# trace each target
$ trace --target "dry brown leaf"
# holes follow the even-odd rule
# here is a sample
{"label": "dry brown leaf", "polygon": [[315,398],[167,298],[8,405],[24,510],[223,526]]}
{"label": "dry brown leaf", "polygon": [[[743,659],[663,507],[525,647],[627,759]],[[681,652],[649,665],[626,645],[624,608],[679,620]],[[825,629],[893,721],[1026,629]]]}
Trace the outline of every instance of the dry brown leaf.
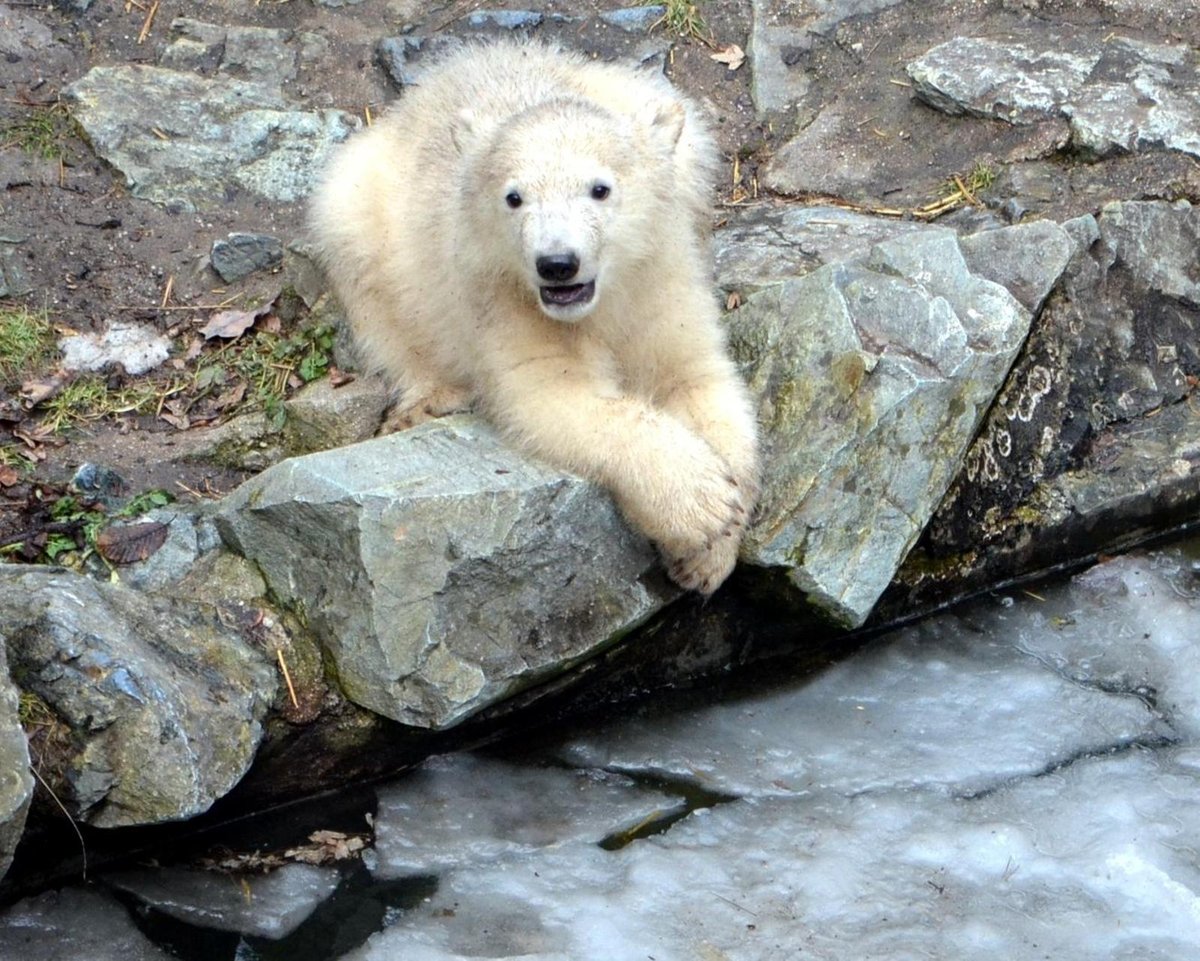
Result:
{"label": "dry brown leaf", "polygon": [[0,487],[10,487],[16,484],[19,480],[20,476],[14,468],[6,465],[0,465]]}
{"label": "dry brown leaf", "polygon": [[187,430],[191,425],[191,421],[187,414],[178,415],[165,410],[159,413],[159,418],[179,430]]}
{"label": "dry brown leaf", "polygon": [[68,380],[69,376],[65,371],[59,370],[43,378],[34,378],[26,381],[21,385],[20,394],[23,402],[27,409],[34,407],[57,394]]}
{"label": "dry brown leaf", "polygon": [[106,528],[98,535],[96,542],[97,549],[101,556],[112,563],[121,565],[144,561],[154,554],[165,542],[168,532],[168,524],[158,521],[148,521],[139,523],[126,525],[113,525]]}
{"label": "dry brown leaf", "polygon": [[213,402],[213,406],[218,410],[222,411],[236,406],[242,402],[245,396],[247,386],[244,381],[240,381],[232,387],[226,390],[217,396]]}
{"label": "dry brown leaf", "polygon": [[355,381],[356,377],[354,374],[344,371],[335,366],[330,365],[327,371],[327,377],[331,387],[335,389]]}
{"label": "dry brown leaf", "polygon": [[729,71],[733,71],[742,66],[745,60],[745,52],[739,45],[731,43],[724,46],[715,53],[710,54],[710,58],[715,61],[726,64]]}
{"label": "dry brown leaf", "polygon": [[225,339],[236,339],[253,326],[258,319],[270,313],[271,302],[250,310],[226,310],[213,314],[200,332],[206,340],[218,337]]}

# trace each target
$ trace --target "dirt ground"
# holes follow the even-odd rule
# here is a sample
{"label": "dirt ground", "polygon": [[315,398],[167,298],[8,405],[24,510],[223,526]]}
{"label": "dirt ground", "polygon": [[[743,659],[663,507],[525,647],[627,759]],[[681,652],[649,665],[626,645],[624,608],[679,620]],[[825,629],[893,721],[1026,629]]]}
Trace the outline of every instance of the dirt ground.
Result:
{"label": "dirt ground", "polygon": [[[27,38],[7,27],[0,48],[0,246],[28,279],[26,294],[0,303],[0,318],[18,316],[42,322],[39,345],[25,362],[0,361],[0,558],[46,560],[49,545],[86,547],[83,528],[69,517],[92,504],[86,497],[55,509],[78,465],[91,462],[112,468],[124,479],[127,494],[160,487],[181,500],[214,496],[240,483],[246,473],[186,456],[206,446],[206,432],[235,416],[264,407],[274,417],[281,399],[329,369],[331,357],[321,334],[304,333],[310,318],[303,304],[281,295],[281,276],[260,272],[226,287],[207,263],[212,243],[234,231],[270,234],[287,245],[302,239],[302,208],[235,192],[202,213],[175,211],[132,197],[121,175],[95,156],[59,96],[94,65],[157,62],[179,15],[216,24],[277,27],[317,32],[329,43],[322,59],[306,61],[289,92],[306,107],[337,107],[358,115],[377,114],[397,93],[373,54],[380,37],[445,30],[476,9],[535,8],[547,16],[539,35],[586,49],[631,52],[648,38],[621,34],[595,16],[629,1],[577,0],[541,4],[372,0],[349,6],[320,6],[310,0],[94,0],[60,0],[55,5],[9,0],[0,9],[48,31]],[[755,117],[749,62],[735,70],[712,56],[734,44],[746,50],[751,28],[750,0],[713,0],[699,4],[704,30],[681,35],[660,24],[651,36],[671,43],[665,71],[679,86],[710,104],[729,175],[718,186],[718,223],[732,205],[770,199],[759,183],[759,171],[795,128],[811,119],[813,103],[839,101],[875,133],[856,146],[899,181],[895,189],[879,186],[876,203],[915,203],[928,198],[980,148],[972,140],[952,151],[944,135],[955,122],[917,104],[901,82],[903,61],[958,33],[987,30],[1105,29],[1113,20],[1146,37],[1197,42],[1198,26],[1184,8],[1133,0],[981,0],[896,7],[871,17],[849,19],[805,53],[814,91],[807,104],[766,123]],[[171,339],[171,358],[158,369],[137,378],[117,367],[86,379],[58,372],[53,334],[96,331],[129,319],[149,324]],[[1080,213],[1122,190],[1139,172],[1098,164],[1050,215]],[[217,312],[266,304],[253,330],[234,342],[207,341],[198,334]],[[1189,194],[1169,185],[1140,195]],[[1174,176],[1148,168],[1151,182]],[[585,18],[555,23],[555,12]],[[986,142],[992,130],[978,126],[974,135]]]}
{"label": "dirt ground", "polygon": [[[19,298],[0,301],[0,310],[29,313],[52,327],[32,362],[0,364],[0,551],[9,559],[46,560],[46,549],[72,536],[85,548],[83,532],[68,519],[76,507],[105,509],[84,496],[55,509],[78,465],[91,462],[114,469],[125,482],[125,494],[160,487],[183,501],[228,491],[247,475],[239,471],[189,459],[188,452],[205,447],[205,432],[222,421],[264,406],[253,380],[255,359],[235,360],[246,349],[286,344],[309,320],[302,304],[278,305],[245,344],[205,343],[196,334],[219,309],[272,302],[281,289],[280,276],[261,272],[227,287],[207,264],[212,242],[235,231],[270,234],[287,245],[302,238],[303,206],[271,203],[244,193],[200,213],[175,211],[132,197],[122,175],[96,157],[59,97],[63,89],[96,65],[155,62],[170,38],[172,20],[181,15],[213,23],[314,30],[329,40],[328,68],[304,67],[295,86],[304,105],[377,115],[398,93],[373,58],[376,41],[411,28],[435,32],[484,3],[368,3],[331,9],[308,2],[154,2],[127,3],[98,0],[82,13],[64,5],[9,3],[9,9],[48,28],[52,43],[9,42],[0,63],[0,235],[9,243],[30,290]],[[660,26],[654,35],[674,41],[667,72],[715,105],[723,150],[751,156],[761,144],[745,69],[734,71],[711,59],[712,43],[745,45],[749,22],[748,3],[707,4],[705,39],[677,36]],[[107,369],[76,400],[69,387],[80,380],[57,372],[53,335],[103,330],[116,320],[148,323],[171,339],[173,356],[162,368],[135,378],[119,367]],[[596,44],[633,43],[596,20],[594,14],[623,4],[583,2],[540,7],[589,18],[554,32],[562,43]],[[294,370],[278,384],[280,397],[292,393],[303,381]],[[220,366],[225,376],[218,384],[205,383],[205,370]],[[753,166],[741,178],[749,185]]]}

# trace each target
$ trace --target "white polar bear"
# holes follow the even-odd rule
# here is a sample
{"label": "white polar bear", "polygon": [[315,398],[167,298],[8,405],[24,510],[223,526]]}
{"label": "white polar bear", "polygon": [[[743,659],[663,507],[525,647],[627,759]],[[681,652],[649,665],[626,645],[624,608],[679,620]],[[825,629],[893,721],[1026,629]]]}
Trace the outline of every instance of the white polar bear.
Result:
{"label": "white polar bear", "polygon": [[475,403],[514,441],[534,455],[607,486],[628,520],[659,546],[674,581],[708,595],[729,575],[758,492],[759,465],[753,407],[726,350],[712,285],[708,243],[717,151],[695,108],[659,76],[526,42],[462,47],[431,69],[379,122],[350,141],[334,158],[313,201],[311,224],[320,258],[369,364],[381,369],[401,392],[391,426],[401,427]]}

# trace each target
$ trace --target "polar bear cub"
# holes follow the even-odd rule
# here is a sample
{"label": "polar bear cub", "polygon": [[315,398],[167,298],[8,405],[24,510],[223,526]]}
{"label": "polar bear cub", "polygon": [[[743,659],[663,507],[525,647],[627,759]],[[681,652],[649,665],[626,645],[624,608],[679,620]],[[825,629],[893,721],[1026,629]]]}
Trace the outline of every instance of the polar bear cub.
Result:
{"label": "polar bear cub", "polygon": [[717,150],[696,109],[661,77],[631,68],[604,64],[537,44],[507,42],[463,47],[429,70],[376,125],[357,135],[334,157],[314,198],[310,223],[320,258],[367,361],[383,371],[399,391],[393,428],[476,404],[507,435],[530,453],[607,486],[630,522],[657,544],[676,583],[709,594],[729,575],[757,496],[759,470],[755,422],[748,394],[727,354],[712,285],[708,241]]}

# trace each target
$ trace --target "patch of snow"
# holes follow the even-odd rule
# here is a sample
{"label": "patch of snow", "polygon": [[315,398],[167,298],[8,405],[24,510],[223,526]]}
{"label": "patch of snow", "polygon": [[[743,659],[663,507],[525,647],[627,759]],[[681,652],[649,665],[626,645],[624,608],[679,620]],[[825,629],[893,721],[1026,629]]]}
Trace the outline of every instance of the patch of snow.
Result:
{"label": "patch of snow", "polygon": [[152,327],[134,323],[116,322],[101,334],[81,334],[64,337],[60,343],[64,367],[69,370],[97,371],[112,363],[120,363],[128,374],[137,376],[160,366],[169,357],[170,341]]}

